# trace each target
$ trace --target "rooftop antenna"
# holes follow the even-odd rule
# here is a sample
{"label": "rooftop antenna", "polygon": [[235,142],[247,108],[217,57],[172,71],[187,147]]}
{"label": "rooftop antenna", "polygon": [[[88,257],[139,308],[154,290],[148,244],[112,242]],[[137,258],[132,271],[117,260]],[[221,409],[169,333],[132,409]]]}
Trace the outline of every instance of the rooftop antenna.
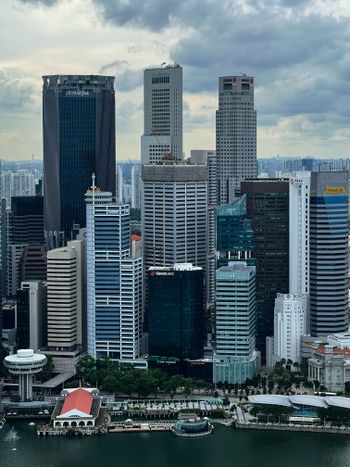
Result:
{"label": "rooftop antenna", "polygon": [[92,187],[91,185],[92,193],[92,204],[95,205],[95,194],[96,186],[95,182],[96,180],[96,176],[94,172],[91,177],[92,179]]}

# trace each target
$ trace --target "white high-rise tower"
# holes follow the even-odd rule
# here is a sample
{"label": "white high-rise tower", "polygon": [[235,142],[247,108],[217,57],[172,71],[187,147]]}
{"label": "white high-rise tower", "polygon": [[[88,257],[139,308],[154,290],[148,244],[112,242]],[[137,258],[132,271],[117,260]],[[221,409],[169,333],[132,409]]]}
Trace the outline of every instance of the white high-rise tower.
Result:
{"label": "white high-rise tower", "polygon": [[141,139],[141,160],[143,164],[157,163],[167,156],[173,157],[176,160],[181,160],[183,156],[182,151],[183,142],[182,125],[182,67],[177,64],[171,64],[156,68],[146,69],[144,72],[144,133]]}
{"label": "white high-rise tower", "polygon": [[208,195],[207,191],[208,177],[208,170],[206,166],[178,164],[144,165],[142,171],[143,188],[142,207],[142,224],[145,270],[152,266],[171,266],[175,263],[188,262],[207,270],[208,228]]}
{"label": "white high-rise tower", "polygon": [[256,177],[257,173],[256,124],[256,112],[254,108],[254,78],[246,75],[240,76],[228,76],[219,78],[218,109],[216,113],[216,147],[218,187],[219,191],[218,196],[219,204],[231,203],[240,192],[240,183],[243,179]]}

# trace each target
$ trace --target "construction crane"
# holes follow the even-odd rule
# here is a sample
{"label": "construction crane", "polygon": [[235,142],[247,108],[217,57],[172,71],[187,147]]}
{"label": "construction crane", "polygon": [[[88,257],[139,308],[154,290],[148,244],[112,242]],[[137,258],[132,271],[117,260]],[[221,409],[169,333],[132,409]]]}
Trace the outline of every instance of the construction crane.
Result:
{"label": "construction crane", "polygon": [[170,149],[168,151],[166,145],[162,144],[159,139],[157,134],[155,133],[153,129],[151,129],[151,134],[156,140],[159,146],[163,153],[163,160],[166,161],[170,161],[174,160],[174,157]]}

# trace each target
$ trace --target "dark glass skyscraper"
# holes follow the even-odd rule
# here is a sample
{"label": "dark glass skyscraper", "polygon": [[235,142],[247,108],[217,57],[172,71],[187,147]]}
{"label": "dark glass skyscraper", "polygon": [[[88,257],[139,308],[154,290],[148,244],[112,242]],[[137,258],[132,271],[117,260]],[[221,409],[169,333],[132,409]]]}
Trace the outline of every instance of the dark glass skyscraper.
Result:
{"label": "dark glass skyscraper", "polygon": [[203,356],[204,340],[204,272],[202,268],[195,267],[188,263],[176,264],[172,267],[151,267],[148,273],[149,299],[148,308],[149,354],[182,359],[195,359]]}
{"label": "dark glass skyscraper", "polygon": [[45,241],[44,236],[43,209],[43,196],[20,196],[11,198],[11,212],[9,220],[9,235],[10,243],[15,244],[31,244],[44,245]]}
{"label": "dark glass skyscraper", "polygon": [[349,233],[348,214],[348,179],[347,172],[313,172],[311,176],[310,209],[310,324],[311,334],[315,336],[329,335],[333,333],[346,332],[348,328],[349,310],[348,290],[349,286],[348,269],[349,265],[348,238]]}
{"label": "dark glass skyscraper", "polygon": [[70,238],[74,226],[86,227],[84,194],[91,183],[91,174],[96,173],[96,182],[102,191],[108,191],[115,195],[115,175],[116,171],[115,152],[115,102],[114,77],[105,76],[56,75],[43,77],[43,127],[44,149],[44,221],[48,244],[53,245]]}
{"label": "dark glass skyscraper", "polygon": [[[20,196],[11,198],[11,211],[8,215],[8,238],[9,240],[7,252],[7,296],[16,297],[16,292],[22,280],[38,279],[45,280],[46,276],[45,255],[46,257],[44,230],[43,207],[43,196]],[[25,267],[20,274],[19,267],[20,263],[22,270],[23,260],[27,262],[29,256],[31,260],[31,268]],[[40,256],[28,254],[28,250],[40,251]],[[23,274],[26,269],[28,274]],[[25,257],[22,256],[26,250]]]}
{"label": "dark glass skyscraper", "polygon": [[289,180],[279,179],[254,179],[241,182],[241,193],[246,194],[247,210],[247,216],[252,222],[254,237],[254,247],[252,255],[256,262],[257,271],[256,278],[257,310],[257,347],[265,357],[266,337],[273,334],[274,303],[277,293],[289,293]]}
{"label": "dark glass skyscraper", "polygon": [[251,253],[254,248],[254,236],[253,232],[252,221],[247,218],[246,207],[246,195],[236,198],[232,204],[222,205],[216,208],[216,223],[217,227],[216,234],[216,250],[218,253],[218,267],[227,265],[229,260],[245,260],[249,264],[254,264],[251,259]]}

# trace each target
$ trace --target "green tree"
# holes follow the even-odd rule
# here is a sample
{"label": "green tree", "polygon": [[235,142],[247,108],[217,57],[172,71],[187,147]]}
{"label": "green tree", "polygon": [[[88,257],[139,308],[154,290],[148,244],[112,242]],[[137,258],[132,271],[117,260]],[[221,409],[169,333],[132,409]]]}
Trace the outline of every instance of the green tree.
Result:
{"label": "green tree", "polygon": [[81,380],[83,384],[86,382],[91,383],[89,384],[94,384],[94,381],[96,381],[96,360],[89,355],[86,355],[79,360],[76,365],[76,369],[77,377]]}
{"label": "green tree", "polygon": [[54,370],[54,366],[52,358],[49,354],[47,357],[46,355],[47,360],[40,374],[40,376],[41,380],[45,382],[46,381],[50,379],[50,377]]}

